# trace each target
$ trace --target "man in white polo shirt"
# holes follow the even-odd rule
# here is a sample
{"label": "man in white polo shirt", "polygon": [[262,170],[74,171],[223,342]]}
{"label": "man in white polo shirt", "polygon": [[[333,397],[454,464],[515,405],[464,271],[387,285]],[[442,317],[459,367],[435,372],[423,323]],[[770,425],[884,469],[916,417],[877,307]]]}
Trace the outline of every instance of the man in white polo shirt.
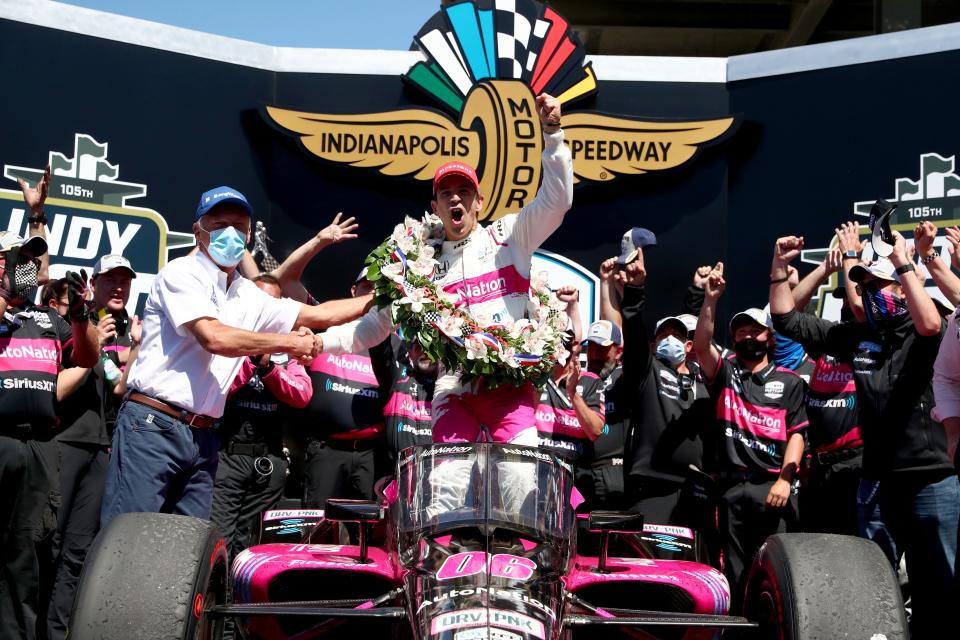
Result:
{"label": "man in white polo shirt", "polygon": [[227,393],[245,357],[266,353],[284,353],[307,360],[318,353],[318,342],[308,328],[326,328],[360,316],[371,296],[333,301],[310,307],[289,299],[273,299],[236,271],[250,237],[252,208],[244,196],[231,187],[218,187],[202,194],[193,228],[199,250],[197,254],[173,260],[158,273],[146,302],[141,343],[127,380],[129,394],[117,417],[101,517],[103,527],[115,516],[127,512],[171,512],[208,519],[218,458],[219,438],[214,428],[223,414]]}

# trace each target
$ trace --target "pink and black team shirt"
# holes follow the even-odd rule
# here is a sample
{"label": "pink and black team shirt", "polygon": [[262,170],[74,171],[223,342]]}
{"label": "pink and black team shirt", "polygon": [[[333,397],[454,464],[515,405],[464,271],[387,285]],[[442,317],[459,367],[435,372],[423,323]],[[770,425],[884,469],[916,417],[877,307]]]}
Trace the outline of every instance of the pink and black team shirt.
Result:
{"label": "pink and black team shirt", "polygon": [[[592,463],[593,451],[592,442],[579,423],[572,402],[564,389],[551,379],[541,393],[536,409],[536,423],[538,434],[539,446],[549,450],[563,458],[582,467],[588,466]],[[605,417],[604,383],[598,376],[589,372],[583,372],[578,383],[578,392],[590,409]]]}
{"label": "pink and black team shirt", "polygon": [[307,411],[313,435],[321,439],[334,434],[339,434],[362,438],[373,437],[383,432],[383,401],[369,356],[323,353],[312,361],[309,371],[313,392]]}
{"label": "pink and black team shirt", "polygon": [[811,449],[816,452],[834,452],[863,447],[853,369],[849,364],[827,355],[822,355],[816,362],[816,366],[810,378],[807,411],[810,421],[808,436]]}
{"label": "pink and black team shirt", "polygon": [[0,402],[0,431],[23,425],[30,425],[36,429],[50,427],[57,423],[56,398],[57,375],[64,357],[64,352],[69,352],[72,336],[70,325],[55,312],[47,308],[30,305],[18,312],[7,311],[0,322]]}
{"label": "pink and black team shirt", "polygon": [[723,442],[720,467],[730,470],[743,469],[756,472],[768,472],[772,476],[780,472],[787,443],[792,434],[805,432],[808,423],[805,406],[806,389],[804,381],[790,370],[771,365],[756,374],[742,368],[736,359],[720,359],[717,373],[710,387],[711,394],[716,400],[717,419],[722,430]]}

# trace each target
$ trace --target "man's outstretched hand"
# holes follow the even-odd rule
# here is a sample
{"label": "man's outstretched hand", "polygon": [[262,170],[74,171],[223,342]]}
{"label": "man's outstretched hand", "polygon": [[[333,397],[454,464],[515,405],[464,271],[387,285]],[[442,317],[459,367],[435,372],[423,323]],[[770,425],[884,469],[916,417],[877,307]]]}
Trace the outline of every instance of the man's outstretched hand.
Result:
{"label": "man's outstretched hand", "polygon": [[342,212],[338,212],[331,224],[326,227],[317,233],[317,239],[325,245],[334,244],[347,240],[356,239],[358,236],[355,232],[359,226],[355,221],[356,217],[350,217],[341,221]]}

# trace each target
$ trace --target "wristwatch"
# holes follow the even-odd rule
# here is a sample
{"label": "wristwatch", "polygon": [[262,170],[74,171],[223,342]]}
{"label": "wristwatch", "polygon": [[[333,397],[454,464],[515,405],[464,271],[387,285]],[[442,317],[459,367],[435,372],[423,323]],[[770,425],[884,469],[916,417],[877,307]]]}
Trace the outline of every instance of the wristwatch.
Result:
{"label": "wristwatch", "polygon": [[843,258],[844,260],[849,259],[859,260],[859,256],[857,252],[853,249],[849,249],[844,253]]}
{"label": "wristwatch", "polygon": [[28,222],[32,224],[47,224],[48,220],[44,212],[41,211],[40,213],[34,216],[28,217]]}
{"label": "wristwatch", "polygon": [[908,272],[915,271],[915,267],[913,263],[908,263],[895,269],[895,274],[902,275]]}

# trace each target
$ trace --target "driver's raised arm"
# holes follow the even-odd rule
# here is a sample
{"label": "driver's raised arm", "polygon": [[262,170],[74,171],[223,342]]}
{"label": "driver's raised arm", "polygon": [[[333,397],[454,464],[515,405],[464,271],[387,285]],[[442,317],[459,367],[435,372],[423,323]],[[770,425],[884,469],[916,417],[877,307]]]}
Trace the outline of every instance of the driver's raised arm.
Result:
{"label": "driver's raised arm", "polygon": [[539,247],[560,225],[573,200],[573,169],[571,153],[564,141],[564,134],[560,127],[560,101],[547,94],[541,94],[536,100],[538,114],[543,130],[544,148],[542,154],[542,181],[536,197],[519,212],[511,235],[514,240],[532,251]]}

